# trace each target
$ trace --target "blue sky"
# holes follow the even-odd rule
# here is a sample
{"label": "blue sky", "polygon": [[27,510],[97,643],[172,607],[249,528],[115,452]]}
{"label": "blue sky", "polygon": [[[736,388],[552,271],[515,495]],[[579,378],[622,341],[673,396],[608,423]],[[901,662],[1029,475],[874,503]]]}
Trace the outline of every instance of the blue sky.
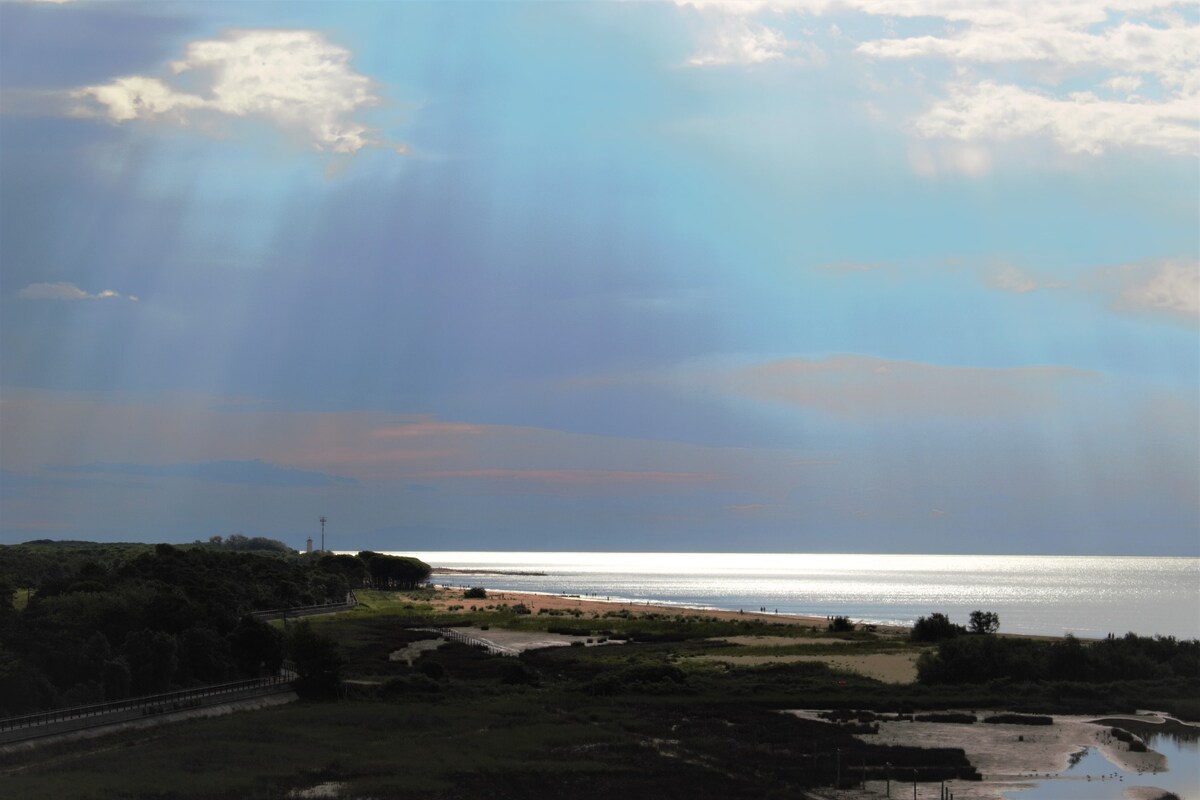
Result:
{"label": "blue sky", "polygon": [[331,548],[1020,553],[1200,555],[1200,15],[1191,3],[1121,0],[963,4],[946,0],[760,0],[663,3],[129,3],[0,3],[0,542],[45,538],[181,541],[239,532],[303,544],[325,514]]}

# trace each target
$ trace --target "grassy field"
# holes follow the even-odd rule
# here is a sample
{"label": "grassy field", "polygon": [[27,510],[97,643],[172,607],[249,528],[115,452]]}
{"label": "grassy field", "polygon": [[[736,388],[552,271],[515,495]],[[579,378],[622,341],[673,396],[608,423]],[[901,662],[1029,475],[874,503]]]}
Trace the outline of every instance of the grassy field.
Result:
{"label": "grassy field", "polygon": [[[428,594],[364,592],[355,611],[311,620],[312,628],[336,641],[345,662],[345,697],[337,702],[302,701],[283,707],[186,722],[0,757],[0,798],[278,798],[325,783],[339,784],[341,797],[427,798],[795,798],[802,789],[834,782],[839,749],[846,763],[917,768],[928,779],[972,774],[961,751],[886,747],[860,742],[845,728],[777,713],[783,708],[871,708],[894,711],[951,708],[1073,709],[1120,705],[1100,696],[1111,689],[998,685],[944,688],[890,685],[811,662],[745,666],[691,657],[706,654],[825,654],[904,652],[912,646],[896,637],[857,632],[837,635],[764,621],[614,612],[576,615],[520,614],[492,602],[466,601],[454,612],[435,611]],[[520,659],[492,656],[466,645],[450,644],[422,654],[413,665],[388,659],[390,653],[428,634],[411,628],[432,624],[471,625],[613,637],[627,643],[602,647],[560,647],[526,652]],[[1147,686],[1126,687],[1133,699],[1193,689]],[[724,639],[746,636],[773,638],[740,645]]]}

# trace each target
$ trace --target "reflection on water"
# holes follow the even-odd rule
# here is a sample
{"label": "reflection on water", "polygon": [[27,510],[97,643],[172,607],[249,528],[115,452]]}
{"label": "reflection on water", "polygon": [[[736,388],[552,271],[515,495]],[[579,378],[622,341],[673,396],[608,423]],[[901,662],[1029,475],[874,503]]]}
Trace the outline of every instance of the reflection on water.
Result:
{"label": "reflection on water", "polygon": [[1177,736],[1159,735],[1146,738],[1146,745],[1167,757],[1167,771],[1155,773],[1124,772],[1092,747],[1057,779],[1044,782],[1034,788],[1006,793],[1013,800],[1124,800],[1124,789],[1131,787],[1151,787],[1172,792],[1184,800],[1200,800],[1200,742],[1194,737],[1183,738]]}
{"label": "reflection on water", "polygon": [[477,585],[488,589],[576,595],[733,610],[765,607],[783,614],[846,616],[867,622],[910,624],[918,617],[937,610],[964,624],[971,610],[982,609],[999,613],[1003,632],[1060,635],[1069,631],[1082,638],[1101,638],[1108,633],[1164,634],[1185,638],[1200,637],[1200,558],[1163,558],[789,554],[410,552],[433,566],[504,572],[446,577],[442,582]]}

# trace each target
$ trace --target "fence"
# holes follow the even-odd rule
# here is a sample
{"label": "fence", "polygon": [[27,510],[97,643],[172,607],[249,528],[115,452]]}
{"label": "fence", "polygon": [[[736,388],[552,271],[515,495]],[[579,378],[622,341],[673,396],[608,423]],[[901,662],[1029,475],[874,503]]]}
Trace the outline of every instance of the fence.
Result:
{"label": "fence", "polygon": [[[294,675],[287,669],[279,675],[206,686],[97,704],[60,709],[0,719],[0,741],[11,741],[39,736],[35,729],[58,723],[80,722],[84,724],[60,726],[55,732],[88,727],[203,706],[208,699],[224,695],[245,694],[264,694],[282,690],[289,687]],[[141,710],[140,714],[130,713]]]}
{"label": "fence", "polygon": [[333,613],[354,608],[358,603],[357,598],[353,591],[349,591],[345,602],[334,602],[314,605],[255,611],[249,614],[256,619],[265,620],[314,615],[328,613]]}
{"label": "fence", "polygon": [[473,646],[482,648],[491,654],[509,657],[515,657],[521,655],[519,650],[494,643],[487,640],[472,636],[452,628],[438,627],[428,627],[418,629],[436,633],[449,640]]}

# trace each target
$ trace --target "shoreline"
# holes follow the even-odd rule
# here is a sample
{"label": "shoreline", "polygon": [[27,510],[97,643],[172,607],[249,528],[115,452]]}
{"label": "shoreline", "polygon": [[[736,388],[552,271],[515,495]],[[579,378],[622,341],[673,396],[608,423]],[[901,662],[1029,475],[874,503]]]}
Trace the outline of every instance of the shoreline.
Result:
{"label": "shoreline", "polygon": [[[826,630],[831,618],[813,615],[778,613],[769,611],[720,609],[716,608],[666,604],[659,602],[606,597],[595,595],[572,595],[488,589],[486,601],[492,604],[505,604],[524,603],[535,615],[542,609],[549,611],[577,611],[602,614],[616,608],[645,613],[698,617],[707,617],[728,620],[757,620],[813,629]],[[436,607],[469,604],[471,600],[462,598],[463,587],[435,584],[433,588],[439,593],[431,602]],[[856,625],[870,625],[879,633],[908,635],[909,627],[879,624],[853,620]],[[474,600],[477,605],[482,601]]]}

